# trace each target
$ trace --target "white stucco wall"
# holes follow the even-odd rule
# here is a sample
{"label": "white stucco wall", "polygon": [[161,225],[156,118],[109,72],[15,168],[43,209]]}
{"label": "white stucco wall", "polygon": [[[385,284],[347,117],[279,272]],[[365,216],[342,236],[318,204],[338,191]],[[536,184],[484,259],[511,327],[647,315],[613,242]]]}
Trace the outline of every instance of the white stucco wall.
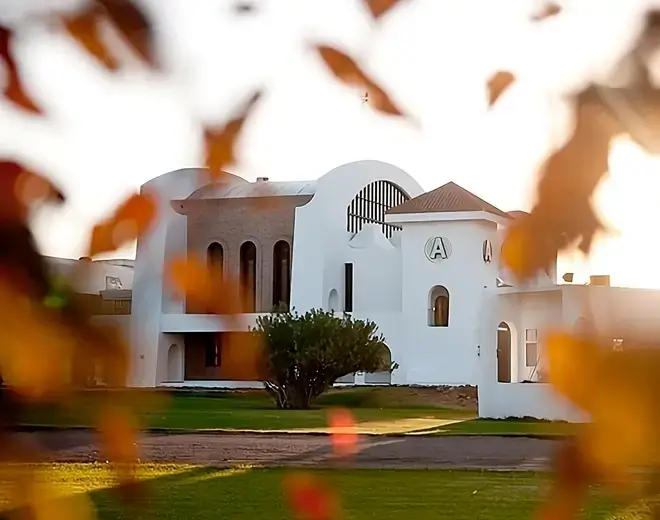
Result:
{"label": "white stucco wall", "polygon": [[319,178],[317,182],[316,194],[306,205],[297,208],[295,214],[293,247],[291,301],[292,306],[301,311],[313,308],[327,308],[328,298],[333,289],[338,291],[340,304],[344,302],[344,263],[352,261],[357,253],[349,244],[351,236],[346,230],[346,216],[347,208],[358,192],[369,183],[380,180],[387,180],[398,186],[414,198],[423,192],[421,187],[409,174],[394,166],[380,161],[366,160],[342,165]]}
{"label": "white stucco wall", "polygon": [[138,241],[132,297],[131,338],[133,349],[131,384],[137,387],[152,387],[167,379],[167,353],[171,344],[176,343],[183,349],[182,336],[168,336],[161,331],[161,314],[166,313],[182,314],[184,310],[184,302],[175,298],[166,284],[164,268],[167,261],[177,255],[186,255],[186,240],[187,234],[186,217],[176,213],[169,204],[171,200],[185,198],[204,184],[199,169],[185,169],[171,172],[156,178],[142,186],[141,191],[148,191],[157,198],[159,215],[155,223],[148,233]]}

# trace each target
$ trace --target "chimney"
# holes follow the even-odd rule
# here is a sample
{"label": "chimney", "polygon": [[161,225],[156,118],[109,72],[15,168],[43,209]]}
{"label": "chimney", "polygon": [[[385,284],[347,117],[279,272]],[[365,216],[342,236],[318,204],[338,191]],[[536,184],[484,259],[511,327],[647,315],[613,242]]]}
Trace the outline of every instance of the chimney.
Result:
{"label": "chimney", "polygon": [[610,285],[610,275],[590,275],[590,280],[589,284],[595,286],[604,286],[609,287]]}
{"label": "chimney", "polygon": [[256,180],[257,184],[258,183],[268,182],[269,181],[269,177],[257,177]]}

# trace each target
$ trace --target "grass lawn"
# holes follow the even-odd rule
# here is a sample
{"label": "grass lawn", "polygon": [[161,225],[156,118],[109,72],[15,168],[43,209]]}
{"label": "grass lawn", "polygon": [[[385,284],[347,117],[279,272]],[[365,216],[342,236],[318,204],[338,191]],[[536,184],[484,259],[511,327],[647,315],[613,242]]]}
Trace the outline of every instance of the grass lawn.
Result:
{"label": "grass lawn", "polygon": [[[509,420],[491,420],[477,419],[476,412],[469,409],[458,409],[441,407],[447,403],[433,404],[433,392],[402,388],[359,388],[334,390],[320,398],[315,408],[310,410],[277,410],[265,392],[256,391],[244,392],[140,392],[135,395],[145,397],[138,401],[142,425],[146,427],[188,430],[193,429],[277,430],[320,429],[327,426],[327,410],[333,407],[343,407],[351,410],[363,433],[393,433],[407,431],[422,431],[435,435],[563,435],[575,433],[577,426],[567,423],[517,419]],[[92,424],[93,412],[98,408],[96,399],[102,392],[84,392],[77,400],[76,406],[55,412],[45,408],[32,412],[23,422],[27,425],[87,426]],[[156,405],[153,396],[164,396]]]}
{"label": "grass lawn", "polygon": [[[407,519],[496,520],[529,519],[542,498],[546,475],[532,473],[425,470],[327,470],[313,472],[331,484],[339,493],[346,519]],[[150,480],[150,513],[138,517],[165,520],[193,519],[198,520],[225,518],[235,520],[265,518],[273,520],[294,518],[285,501],[282,482],[288,470],[278,469],[247,469],[230,470],[170,465],[145,465],[142,469],[142,478]],[[118,505],[109,489],[113,482],[105,465],[56,464],[47,466],[47,479],[65,494],[89,492],[101,519],[136,518]],[[616,518],[633,520],[645,516],[647,506],[643,504],[612,517],[617,508],[595,490],[583,518]]]}
{"label": "grass lawn", "polygon": [[[447,419],[472,419],[477,415],[473,411],[447,409],[409,399],[401,399],[387,389],[357,389],[331,392],[321,397],[316,408],[309,410],[277,410],[265,392],[174,392],[162,400],[158,406],[149,404],[151,399],[147,393],[137,393],[146,397],[140,408],[144,427],[188,429],[229,429],[284,430],[318,428],[327,427],[327,410],[333,407],[349,408],[358,422],[393,421],[412,418]],[[86,392],[77,399],[76,405],[63,410],[40,409],[33,412],[23,422],[27,425],[48,425],[83,426],[92,424],[93,413],[97,408],[99,392]]]}

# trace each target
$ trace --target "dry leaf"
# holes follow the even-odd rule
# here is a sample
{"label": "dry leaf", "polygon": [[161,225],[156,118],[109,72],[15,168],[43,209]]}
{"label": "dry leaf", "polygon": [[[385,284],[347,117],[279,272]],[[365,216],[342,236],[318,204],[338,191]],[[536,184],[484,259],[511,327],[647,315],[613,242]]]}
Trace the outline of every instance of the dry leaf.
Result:
{"label": "dry leaf", "polygon": [[38,114],[42,113],[41,109],[35,105],[26,92],[22,84],[17,66],[10,48],[13,35],[12,31],[6,27],[0,26],[0,56],[4,62],[6,73],[6,83],[3,90],[4,97],[20,107],[30,112]]}
{"label": "dry leaf", "polygon": [[103,65],[109,70],[114,71],[119,70],[119,63],[106,46],[101,39],[100,28],[100,22],[103,15],[103,11],[98,4],[93,4],[88,8],[72,15],[63,16],[62,19],[63,24],[68,33],[89,53],[93,56]]}
{"label": "dry leaf", "polygon": [[401,0],[364,0],[366,5],[368,8],[374,19],[378,19],[389,11],[398,4],[401,3]]}
{"label": "dry leaf", "polygon": [[144,62],[154,68],[158,68],[154,50],[154,37],[152,27],[148,18],[136,4],[133,0],[97,0],[104,8],[108,17],[137,54]]}
{"label": "dry leaf", "polygon": [[499,71],[492,76],[488,82],[488,88],[489,106],[492,106],[502,94],[515,81],[515,77],[512,73],[505,71]]}
{"label": "dry leaf", "polygon": [[167,266],[167,277],[173,285],[175,289],[185,295],[186,302],[194,307],[210,313],[224,315],[236,315],[245,311],[240,289],[235,283],[224,279],[219,273],[209,268],[204,260],[194,257],[175,259]]}
{"label": "dry leaf", "polygon": [[560,13],[562,9],[560,5],[550,2],[545,4],[541,10],[533,15],[532,18],[533,21],[541,21],[551,17],[555,16]]}
{"label": "dry leaf", "polygon": [[536,205],[530,214],[519,219],[510,227],[502,250],[504,262],[520,280],[527,280],[541,269],[547,269],[555,262],[557,253],[577,242],[578,246],[586,255],[589,251],[596,233],[603,228],[593,209],[591,198],[598,184],[607,171],[610,141],[618,133],[618,127],[612,117],[595,99],[593,91],[587,89],[577,97],[575,130],[569,141],[549,158],[545,165],[537,187],[538,199]]}
{"label": "dry leaf", "polygon": [[212,176],[212,180],[216,180],[225,173],[223,169],[235,162],[235,157],[234,148],[246,120],[261,96],[261,92],[257,91],[247,102],[238,115],[232,119],[222,128],[217,129],[211,128],[206,128],[204,132],[204,137],[206,149],[206,167]]}
{"label": "dry leaf", "polygon": [[286,478],[285,483],[285,489],[294,512],[303,520],[337,520],[340,516],[340,511],[337,498],[330,488],[323,482],[309,474],[295,474]]}
{"label": "dry leaf", "polygon": [[357,451],[358,437],[355,420],[351,412],[345,409],[334,409],[329,412],[329,421],[333,447],[336,455],[342,457],[355,455]]}
{"label": "dry leaf", "polygon": [[0,219],[27,224],[29,210],[38,202],[50,202],[63,203],[66,199],[61,190],[48,179],[38,174],[28,170],[18,163],[11,161],[0,161]]}
{"label": "dry leaf", "polygon": [[369,98],[369,104],[377,110],[388,115],[401,116],[405,115],[395,104],[385,91],[380,87],[368,76],[363,72],[354,60],[342,52],[332,47],[320,45],[316,46],[316,50],[320,55],[326,65],[335,76],[349,86],[358,87],[367,91]]}
{"label": "dry leaf", "polygon": [[95,226],[92,231],[89,249],[87,256],[92,257],[118,249],[143,235],[152,223],[156,215],[156,200],[148,193],[144,192],[130,196],[115,212],[114,215],[107,220]]}

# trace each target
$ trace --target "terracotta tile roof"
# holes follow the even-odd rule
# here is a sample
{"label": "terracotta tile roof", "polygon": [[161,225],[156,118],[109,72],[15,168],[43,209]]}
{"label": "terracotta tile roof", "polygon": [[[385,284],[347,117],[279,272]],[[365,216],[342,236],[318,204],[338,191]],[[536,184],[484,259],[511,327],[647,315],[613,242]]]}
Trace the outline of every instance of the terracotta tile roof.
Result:
{"label": "terracotta tile roof", "polygon": [[445,212],[465,212],[482,211],[506,218],[512,218],[508,214],[487,202],[460,186],[453,182],[449,182],[431,191],[424,193],[401,204],[389,210],[388,214],[422,213]]}

